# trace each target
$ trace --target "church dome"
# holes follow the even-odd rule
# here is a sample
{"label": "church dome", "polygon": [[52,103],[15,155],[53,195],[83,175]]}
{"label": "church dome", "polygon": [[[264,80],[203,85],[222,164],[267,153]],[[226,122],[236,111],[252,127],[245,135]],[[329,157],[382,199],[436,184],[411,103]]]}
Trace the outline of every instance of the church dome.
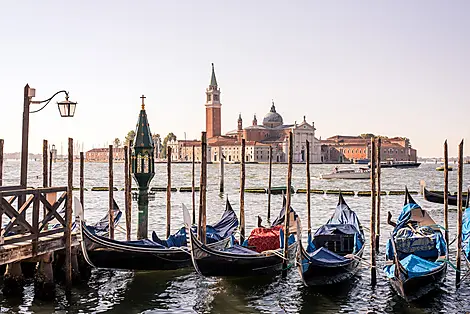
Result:
{"label": "church dome", "polygon": [[283,120],[281,115],[277,113],[273,101],[270,112],[268,112],[265,116],[263,120],[263,125],[266,127],[272,128],[277,127],[281,125],[283,125]]}

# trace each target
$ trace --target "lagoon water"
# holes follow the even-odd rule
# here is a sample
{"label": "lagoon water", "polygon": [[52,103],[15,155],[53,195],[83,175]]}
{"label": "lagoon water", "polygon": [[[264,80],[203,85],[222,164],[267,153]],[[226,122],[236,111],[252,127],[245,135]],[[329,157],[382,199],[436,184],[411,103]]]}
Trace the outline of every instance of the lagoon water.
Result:
{"label": "lagoon water", "polygon": [[[27,282],[22,298],[16,299],[0,297],[0,313],[154,313],[163,312],[186,313],[442,313],[457,313],[470,311],[470,281],[464,281],[459,289],[455,289],[455,271],[449,266],[446,281],[439,290],[421,301],[409,304],[403,301],[392,291],[382,271],[378,271],[378,284],[373,288],[370,284],[370,272],[368,268],[361,269],[354,280],[340,288],[316,290],[304,287],[295,268],[290,269],[287,277],[235,279],[203,278],[190,269],[168,272],[141,272],[106,270],[94,270],[87,284],[74,287],[71,298],[67,300],[61,286],[57,285],[55,302],[45,302],[35,299],[33,283]],[[208,169],[208,180],[207,207],[209,223],[217,221],[224,209],[224,204],[227,196],[238,213],[240,165],[225,164],[225,193],[219,194],[219,164],[209,164]],[[443,190],[443,173],[435,170],[437,164],[423,164],[415,169],[382,169],[382,190],[404,190],[405,184],[410,190],[419,191],[419,180],[424,180],[430,189]],[[312,189],[370,190],[370,181],[322,180],[318,179],[319,174],[332,171],[333,165],[311,165]],[[389,210],[396,219],[402,207],[404,196],[382,196],[380,252],[378,256],[378,269],[384,264],[385,244],[391,229],[386,223],[386,214]],[[326,221],[335,209],[338,197],[334,195],[312,195],[312,224],[314,230]],[[245,193],[246,228],[248,232],[254,227],[259,214],[266,223],[267,203],[267,194],[253,194]],[[155,200],[149,203],[149,231],[154,230],[160,235],[165,235],[166,211],[166,193],[157,191]],[[107,209],[108,193],[87,191],[85,195],[85,215],[87,221],[93,222],[102,217]],[[94,186],[107,186],[108,164],[94,163],[85,163],[85,186],[89,189]],[[267,187],[268,166],[263,164],[248,164],[246,168],[246,187]],[[182,227],[182,202],[191,208],[191,193],[173,192],[172,197],[172,232]],[[369,227],[370,197],[347,196],[346,201],[357,213],[363,225]],[[172,170],[172,187],[191,186],[191,164],[174,164]],[[443,224],[443,205],[426,202],[421,195],[414,195],[415,200],[428,210],[437,223]],[[19,161],[7,160],[5,167],[5,185],[16,185],[19,181]],[[42,179],[41,161],[30,161],[28,186],[40,186]],[[293,194],[292,205],[302,219],[304,230],[307,224],[305,194]],[[66,163],[57,162],[53,166],[53,186],[66,185]],[[295,189],[305,188],[305,165],[296,164],[293,168],[293,185]],[[286,185],[287,165],[273,165],[273,186]],[[166,186],[166,164],[156,164],[156,174],[150,186]],[[123,163],[117,163],[114,170],[115,186],[123,187]],[[456,208],[451,206],[449,218],[451,240],[455,237],[456,225]],[[276,216],[282,205],[282,196],[272,195],[272,216]],[[470,165],[464,165],[464,188],[470,185]],[[450,173],[450,189],[453,193],[457,188],[456,170]],[[124,191],[114,192],[118,205],[123,209]],[[132,222],[134,235],[137,217],[136,202],[133,202]],[[74,163],[74,185],[79,186],[78,163]],[[455,264],[456,243],[451,246],[451,261]],[[199,180],[199,165],[196,169],[196,185]],[[116,238],[123,238],[124,234],[117,230]],[[369,246],[363,256],[369,259]],[[355,165],[346,165],[339,168],[359,167]],[[124,216],[119,225],[125,226]]]}

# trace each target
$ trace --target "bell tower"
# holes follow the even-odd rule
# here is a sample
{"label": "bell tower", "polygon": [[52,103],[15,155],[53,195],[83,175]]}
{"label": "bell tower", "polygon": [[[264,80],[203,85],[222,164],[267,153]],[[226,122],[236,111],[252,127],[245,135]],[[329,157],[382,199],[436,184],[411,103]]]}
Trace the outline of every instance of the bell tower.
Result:
{"label": "bell tower", "polygon": [[206,111],[206,126],[207,138],[210,138],[221,135],[221,111],[220,94],[220,90],[218,87],[215,74],[214,65],[212,62],[212,72],[210,84],[206,91],[206,105],[205,103]]}

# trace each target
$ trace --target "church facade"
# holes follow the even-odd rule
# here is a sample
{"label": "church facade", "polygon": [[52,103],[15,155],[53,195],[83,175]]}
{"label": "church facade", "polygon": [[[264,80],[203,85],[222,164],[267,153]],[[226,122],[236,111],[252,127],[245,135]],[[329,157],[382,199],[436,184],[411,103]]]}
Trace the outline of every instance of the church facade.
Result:
{"label": "church facade", "polygon": [[[217,162],[223,157],[227,162],[239,162],[241,157],[241,141],[245,138],[245,154],[246,162],[269,162],[269,152],[271,146],[273,162],[287,162],[288,148],[288,135],[292,130],[293,136],[293,154],[294,162],[306,162],[306,141],[310,142],[310,162],[315,163],[321,163],[321,143],[315,136],[315,130],[314,123],[308,123],[304,115],[302,123],[285,124],[282,117],[277,111],[273,101],[270,109],[263,119],[262,124],[258,124],[256,115],[254,115],[251,125],[243,127],[243,121],[240,113],[237,122],[237,128],[222,135],[221,130],[221,111],[222,107],[219,88],[217,83],[214,66],[212,63],[212,72],[209,86],[206,90],[206,130],[208,146],[208,161]],[[201,160],[200,141],[179,141],[170,141],[168,145],[172,147],[172,160],[179,161],[192,161],[193,147],[195,151],[195,161]]]}

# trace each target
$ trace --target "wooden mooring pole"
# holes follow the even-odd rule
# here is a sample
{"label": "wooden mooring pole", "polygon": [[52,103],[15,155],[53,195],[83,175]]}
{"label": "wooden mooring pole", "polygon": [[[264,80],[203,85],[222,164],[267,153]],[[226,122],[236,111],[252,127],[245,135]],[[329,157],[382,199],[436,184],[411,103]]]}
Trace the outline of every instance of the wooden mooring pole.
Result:
{"label": "wooden mooring pole", "polygon": [[288,243],[289,233],[289,228],[291,197],[292,168],[293,158],[293,137],[292,132],[289,132],[289,137],[288,146],[289,144],[288,153],[288,167],[286,193],[286,202],[284,222],[284,233],[283,254],[282,273],[282,277],[287,277],[287,272],[289,256],[289,247]]}
{"label": "wooden mooring pole", "polygon": [[[43,159],[43,187],[48,187],[48,142],[47,140],[43,140],[43,151],[42,155]],[[44,212],[46,212],[46,210],[44,207]]]}
{"label": "wooden mooring pole", "polygon": [[207,151],[206,132],[202,132],[201,139],[201,164],[200,187],[200,191],[199,214],[199,220],[198,227],[199,239],[202,243],[206,244],[206,180],[207,172],[206,174],[207,168]]}
{"label": "wooden mooring pole", "polygon": [[66,210],[65,221],[66,225],[64,233],[65,239],[65,274],[66,288],[69,292],[71,290],[72,282],[72,250],[71,241],[72,219],[72,208],[73,186],[73,139],[69,137],[68,142],[68,168],[67,193]]}
{"label": "wooden mooring pole", "polygon": [[449,229],[448,220],[448,193],[449,189],[448,182],[448,173],[449,169],[448,166],[448,148],[447,139],[444,143],[444,195],[444,221],[445,235],[445,239],[448,246],[449,244],[449,236],[448,227]]}
{"label": "wooden mooring pole", "polygon": [[130,242],[131,236],[131,223],[130,204],[129,200],[130,196],[130,191],[129,182],[131,178],[130,179],[129,166],[129,148],[128,146],[124,146],[124,165],[125,197],[125,203],[126,225],[126,240]]}
{"label": "wooden mooring pole", "polygon": [[370,252],[371,266],[371,284],[376,286],[376,233],[375,235],[376,229],[375,225],[376,223],[376,187],[375,189],[376,179],[375,175],[376,171],[376,156],[375,139],[371,137],[371,159],[370,157],[371,163],[371,205],[370,228],[370,244],[371,248]]}
{"label": "wooden mooring pole", "polygon": [[195,195],[195,147],[193,144],[192,149],[192,192],[192,224],[194,225],[196,222],[196,214]]}
{"label": "wooden mooring pole", "polygon": [[167,179],[166,200],[166,235],[167,239],[170,235],[171,229],[171,157],[172,151],[171,147],[167,147]]}
{"label": "wooden mooring pole", "polygon": [[222,193],[224,192],[224,157],[221,151],[220,156],[220,181],[219,192]]}
{"label": "wooden mooring pole", "polygon": [[268,183],[268,191],[267,189],[268,197],[268,202],[267,217],[268,223],[270,220],[271,202],[271,194],[272,176],[272,146],[270,146],[269,149],[269,164]]}
{"label": "wooden mooring pole", "polygon": [[312,235],[311,234],[311,190],[310,169],[310,144],[308,140],[306,140],[306,174],[307,180],[306,185],[307,193],[307,214],[308,218],[307,223],[308,236]]}
{"label": "wooden mooring pole", "polygon": [[113,173],[113,145],[109,145],[108,161],[109,169],[109,194],[108,205],[109,227],[109,237],[110,239],[114,239],[114,197],[113,199],[114,194]]}
{"label": "wooden mooring pole", "polygon": [[[82,209],[84,209],[84,152],[80,152],[80,170],[79,168],[80,176],[80,202],[82,206]],[[84,218],[84,217],[85,216],[81,217]]]}
{"label": "wooden mooring pole", "polygon": [[53,154],[51,150],[49,152],[49,183],[49,187],[52,187],[52,168]]}
{"label": "wooden mooring pole", "polygon": [[129,240],[131,237],[131,229],[132,223],[131,225],[132,217],[132,194],[131,196],[132,190],[132,171],[131,162],[132,152],[133,140],[129,140],[128,157],[128,179],[129,177],[128,184],[128,193],[127,208],[128,212],[126,212],[126,232],[129,236]]}
{"label": "wooden mooring pole", "polygon": [[245,148],[246,142],[245,144],[245,139],[241,139],[241,147],[240,168],[240,244],[242,244],[245,239],[245,221],[244,204],[244,200],[245,178]]}
{"label": "wooden mooring pole", "polygon": [[376,164],[376,188],[377,192],[376,199],[376,235],[375,248],[377,253],[379,253],[380,247],[380,222],[381,192],[381,140],[380,136],[377,140]]}
{"label": "wooden mooring pole", "polygon": [[0,186],[4,185],[3,184],[3,168],[4,158],[3,154],[4,148],[4,140],[2,139],[0,139]]}
{"label": "wooden mooring pole", "polygon": [[463,176],[463,146],[464,142],[463,139],[459,145],[458,160],[458,187],[457,194],[458,192],[457,209],[458,217],[457,224],[457,242],[456,265],[457,269],[456,274],[456,286],[460,285],[461,258],[462,244],[462,214],[463,216],[462,207],[463,202],[462,198]]}

